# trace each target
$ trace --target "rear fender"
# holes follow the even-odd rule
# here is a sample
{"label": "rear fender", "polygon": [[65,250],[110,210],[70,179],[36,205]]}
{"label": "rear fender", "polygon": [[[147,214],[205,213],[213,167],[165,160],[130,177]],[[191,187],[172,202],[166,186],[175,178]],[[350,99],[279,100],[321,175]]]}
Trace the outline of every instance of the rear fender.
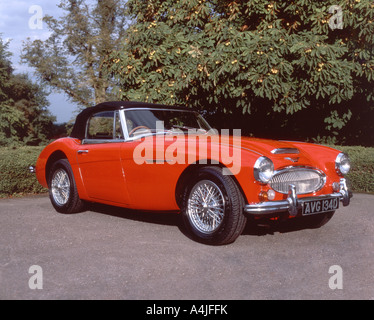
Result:
{"label": "rear fender", "polygon": [[80,145],[80,140],[69,138],[64,138],[55,141],[47,146],[42,152],[39,157],[37,161],[36,168],[36,175],[39,182],[43,187],[48,188],[48,182],[50,170],[55,162],[61,159],[67,159],[72,169],[77,188],[78,194],[81,199],[88,199],[88,198],[78,164],[76,158],[76,154],[78,149]]}

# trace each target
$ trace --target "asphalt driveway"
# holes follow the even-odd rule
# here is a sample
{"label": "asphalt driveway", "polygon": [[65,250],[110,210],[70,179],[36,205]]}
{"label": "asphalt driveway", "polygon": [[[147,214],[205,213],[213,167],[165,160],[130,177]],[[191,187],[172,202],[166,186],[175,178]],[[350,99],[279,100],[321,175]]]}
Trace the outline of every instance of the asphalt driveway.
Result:
{"label": "asphalt driveway", "polygon": [[270,299],[374,299],[374,195],[355,194],[350,207],[340,209],[326,226],[319,229],[308,229],[297,223],[273,223],[269,225],[248,225],[243,234],[231,245],[214,247],[196,243],[187,236],[178,214],[132,212],[128,210],[94,204],[87,212],[71,215],[57,214],[46,196],[0,200],[0,299],[178,299],[211,300],[226,299],[231,300]]}

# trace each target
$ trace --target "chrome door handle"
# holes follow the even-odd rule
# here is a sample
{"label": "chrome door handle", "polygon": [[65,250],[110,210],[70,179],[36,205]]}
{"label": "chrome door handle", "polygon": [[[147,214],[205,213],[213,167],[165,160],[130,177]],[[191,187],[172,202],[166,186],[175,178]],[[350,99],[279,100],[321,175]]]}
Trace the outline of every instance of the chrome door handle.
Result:
{"label": "chrome door handle", "polygon": [[89,150],[80,150],[79,149],[78,154],[85,154],[89,153]]}

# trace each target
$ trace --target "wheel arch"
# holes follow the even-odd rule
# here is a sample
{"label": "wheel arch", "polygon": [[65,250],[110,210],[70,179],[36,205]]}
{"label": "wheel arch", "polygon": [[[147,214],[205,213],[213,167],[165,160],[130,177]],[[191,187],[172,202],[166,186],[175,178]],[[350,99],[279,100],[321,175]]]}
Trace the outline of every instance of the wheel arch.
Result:
{"label": "wheel arch", "polygon": [[[175,197],[177,205],[181,208],[183,196],[183,192],[186,185],[188,185],[189,181],[193,179],[201,168],[214,166],[220,168],[230,170],[224,164],[210,161],[209,159],[205,161],[201,161],[191,164],[183,171],[178,180],[176,186],[175,193]],[[249,203],[243,189],[242,188],[235,175],[231,175],[234,182],[237,186],[246,204]]]}
{"label": "wheel arch", "polygon": [[55,150],[48,158],[45,168],[45,175],[47,183],[48,183],[49,179],[49,175],[52,167],[55,162],[64,159],[68,159],[68,158],[64,152],[60,150]]}

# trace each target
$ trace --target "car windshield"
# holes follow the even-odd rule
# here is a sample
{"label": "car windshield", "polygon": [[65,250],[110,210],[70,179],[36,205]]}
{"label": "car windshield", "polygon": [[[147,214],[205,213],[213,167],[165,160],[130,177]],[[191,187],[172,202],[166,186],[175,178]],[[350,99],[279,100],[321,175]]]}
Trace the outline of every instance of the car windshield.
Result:
{"label": "car windshield", "polygon": [[145,110],[129,110],[125,111],[126,124],[129,137],[132,138],[141,135],[160,133],[160,134],[180,132],[190,132],[194,129],[196,133],[205,133],[212,129],[202,116],[197,113],[192,111],[176,110],[155,110],[147,109]]}

